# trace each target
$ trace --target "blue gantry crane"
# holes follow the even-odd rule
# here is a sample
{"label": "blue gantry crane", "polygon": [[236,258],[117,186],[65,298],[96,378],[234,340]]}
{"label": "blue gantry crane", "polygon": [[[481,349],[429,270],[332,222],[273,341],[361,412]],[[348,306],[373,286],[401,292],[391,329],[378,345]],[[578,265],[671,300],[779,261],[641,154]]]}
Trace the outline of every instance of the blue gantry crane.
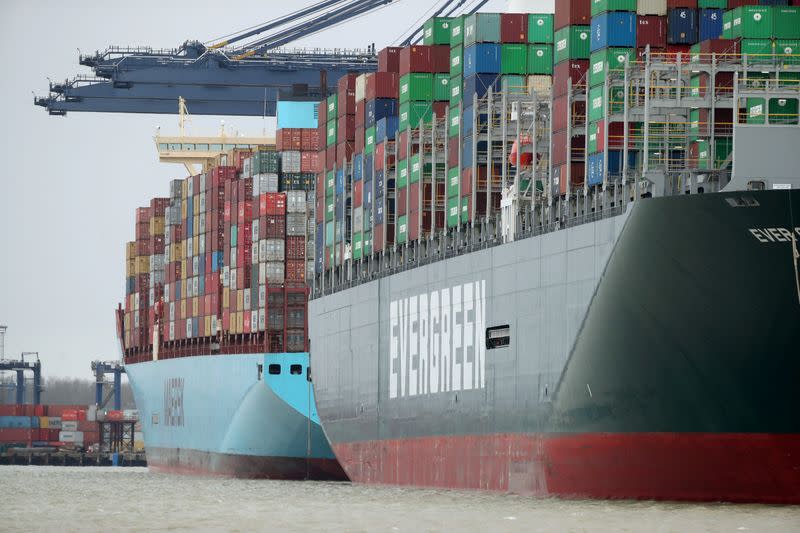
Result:
{"label": "blue gantry crane", "polygon": [[22,352],[20,359],[5,359],[5,346],[4,342],[7,326],[0,324],[0,371],[10,371],[16,373],[15,400],[16,404],[25,404],[25,371],[33,371],[33,405],[39,405],[41,401],[41,393],[43,389],[41,382],[41,363],[38,356],[38,352]]}
{"label": "blue gantry crane", "polygon": [[[95,377],[95,398],[98,409],[102,409],[113,395],[114,400],[113,405],[115,410],[121,409],[121,376],[125,371],[124,366],[119,362],[114,361],[110,362],[106,361],[94,361],[90,364]],[[111,374],[113,377],[113,383],[107,383],[105,379],[106,374]],[[111,389],[104,397],[104,387],[111,385]]]}
{"label": "blue gantry crane", "polygon": [[[80,64],[92,68],[94,76],[79,76],[61,83],[50,83],[48,97],[34,97],[34,103],[45,108],[52,115],[63,116],[69,111],[175,114],[178,110],[177,101],[182,97],[194,115],[275,116],[278,99],[318,99],[328,94],[328,88],[347,72],[371,72],[378,67],[374,44],[359,50],[332,49],[284,49],[287,44],[394,3],[401,0],[324,0],[267,22],[220,38],[212,42],[188,41],[176,49],[166,49],[109,47],[105,51],[79,57]],[[474,12],[489,0],[437,0],[443,2],[436,15],[448,10],[451,15],[464,6],[477,3],[469,12]],[[421,33],[418,27],[410,37]]]}

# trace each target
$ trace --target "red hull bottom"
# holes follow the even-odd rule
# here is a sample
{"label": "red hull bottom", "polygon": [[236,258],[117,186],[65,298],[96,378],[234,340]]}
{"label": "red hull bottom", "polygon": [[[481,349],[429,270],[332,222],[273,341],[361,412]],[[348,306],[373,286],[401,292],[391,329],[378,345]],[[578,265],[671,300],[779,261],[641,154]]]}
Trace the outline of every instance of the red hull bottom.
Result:
{"label": "red hull bottom", "polygon": [[430,437],[336,444],[334,452],[353,482],[461,489],[475,489],[543,496],[603,499],[636,499],[778,503],[800,504],[800,435],[707,433],[644,433],[600,434],[504,434]]}
{"label": "red hull bottom", "polygon": [[258,479],[347,481],[346,475],[335,459],[310,459],[287,457],[269,457],[223,454],[182,449],[181,450],[158,448],[146,450],[148,467],[152,472],[180,474]]}

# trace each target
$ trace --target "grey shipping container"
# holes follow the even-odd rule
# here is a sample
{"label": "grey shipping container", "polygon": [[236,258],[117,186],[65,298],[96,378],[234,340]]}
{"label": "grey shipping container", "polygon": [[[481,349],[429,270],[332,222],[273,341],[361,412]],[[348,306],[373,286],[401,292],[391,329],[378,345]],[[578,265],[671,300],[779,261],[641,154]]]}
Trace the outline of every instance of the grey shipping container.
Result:
{"label": "grey shipping container", "polygon": [[306,213],[306,195],[305,191],[298,191],[292,190],[286,192],[286,208],[288,213]]}
{"label": "grey shipping container", "polygon": [[277,261],[283,262],[285,258],[285,240],[281,239],[268,239],[265,241],[266,245],[266,262]]}
{"label": "grey shipping container", "polygon": [[306,231],[306,218],[304,213],[287,213],[286,218],[286,236],[296,236],[305,235]]}
{"label": "grey shipping container", "polygon": [[286,173],[301,173],[301,153],[298,151],[285,151],[281,153],[281,163],[282,171]]}
{"label": "grey shipping container", "polygon": [[266,262],[266,276],[268,284],[283,284],[285,277],[284,264],[281,260],[281,262]]}

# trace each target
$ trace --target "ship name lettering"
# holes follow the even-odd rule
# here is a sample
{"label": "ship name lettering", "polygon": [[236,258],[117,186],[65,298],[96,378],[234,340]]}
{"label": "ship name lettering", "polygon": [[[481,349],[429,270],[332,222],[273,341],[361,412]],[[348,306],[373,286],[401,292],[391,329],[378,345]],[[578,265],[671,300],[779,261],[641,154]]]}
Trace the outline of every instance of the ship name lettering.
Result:
{"label": "ship name lettering", "polygon": [[485,388],[485,309],[486,305],[485,280],[481,280],[395,300],[390,302],[389,391],[389,398],[413,397],[448,392]]}
{"label": "ship name lettering", "polygon": [[184,425],[184,378],[167,378],[164,384],[164,425],[176,427],[180,427]]}
{"label": "ship name lettering", "polygon": [[791,242],[795,239],[800,240],[800,227],[794,228],[794,234],[791,229],[783,228],[752,228],[748,230],[758,241],[765,244],[774,243]]}

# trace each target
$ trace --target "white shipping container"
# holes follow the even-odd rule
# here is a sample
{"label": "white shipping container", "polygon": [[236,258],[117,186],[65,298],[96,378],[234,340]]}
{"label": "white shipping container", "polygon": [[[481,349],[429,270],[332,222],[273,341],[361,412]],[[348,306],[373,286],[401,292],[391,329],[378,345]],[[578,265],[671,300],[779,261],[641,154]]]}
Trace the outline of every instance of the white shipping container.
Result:
{"label": "white shipping container", "polygon": [[358,102],[365,100],[366,92],[366,82],[367,74],[361,74],[356,78],[355,85],[355,101]]}
{"label": "white shipping container", "polygon": [[361,232],[363,227],[363,207],[358,207],[353,210],[353,232]]}
{"label": "white shipping container", "polygon": [[252,158],[248,158],[243,161],[243,166],[242,171],[245,177],[251,177],[252,175]]}
{"label": "white shipping container", "polygon": [[182,195],[182,187],[183,179],[175,179],[170,181],[170,199],[180,199]]}
{"label": "white shipping container", "polygon": [[287,213],[286,218],[286,232],[287,236],[304,236],[306,231],[306,218],[304,213]]}
{"label": "white shipping container", "polygon": [[238,252],[236,252],[236,248],[232,246],[231,251],[230,259],[231,267],[231,268],[235,270],[239,265],[238,264]]}
{"label": "white shipping container", "polygon": [[266,273],[267,283],[272,284],[283,284],[285,278],[284,262],[266,262]]}
{"label": "white shipping container", "polygon": [[259,174],[259,182],[260,180],[259,189],[261,194],[269,193],[278,192],[279,182],[279,175],[272,173]]}
{"label": "white shipping container", "polygon": [[251,243],[257,243],[259,239],[260,219],[254,216],[252,222],[252,234]]}
{"label": "white shipping container", "polygon": [[87,421],[93,422],[97,421],[97,405],[92,404],[87,407],[86,416]]}
{"label": "white shipping container", "polygon": [[305,191],[286,191],[286,208],[288,213],[306,213],[306,196]]}
{"label": "white shipping container", "polygon": [[211,331],[212,335],[216,335],[218,332],[218,319],[216,315],[212,315],[211,320]]}
{"label": "white shipping container", "polygon": [[185,334],[186,338],[192,338],[193,334],[192,330],[193,320],[194,319],[187,319],[185,325],[186,323],[186,328]]}
{"label": "white shipping container", "polygon": [[243,297],[243,301],[244,309],[247,310],[251,309],[251,291],[247,289],[244,292]]}
{"label": "white shipping container", "polygon": [[[202,214],[199,217],[199,232],[201,237],[204,237],[203,236],[206,232],[206,217],[204,213],[200,213]],[[201,238],[200,244],[202,248],[202,246],[205,240],[204,238]]]}
{"label": "white shipping container", "polygon": [[308,260],[310,261],[306,261],[306,278],[307,282],[309,282],[314,279],[315,269],[315,265],[313,260]]}
{"label": "white shipping container", "polygon": [[61,442],[79,444],[83,444],[84,440],[84,436],[83,432],[75,431],[65,431],[63,430],[59,432],[59,441]]}
{"label": "white shipping container", "polygon": [[301,153],[298,151],[285,151],[281,153],[281,167],[283,172],[288,173],[301,173]]}
{"label": "white shipping container", "polygon": [[124,410],[123,411],[123,418],[126,420],[138,420],[139,416],[138,414],[138,410],[134,409],[126,409]]}
{"label": "white shipping container", "polygon": [[203,173],[199,175],[199,183],[201,191],[201,194],[203,194],[207,187],[207,174]]}
{"label": "white shipping container", "polygon": [[232,268],[230,271],[230,287],[234,289],[238,288],[237,281],[237,272],[236,268]]}
{"label": "white shipping container", "polygon": [[164,285],[164,302],[170,302],[171,286],[173,285],[169,283],[165,284]]}
{"label": "white shipping container", "polygon": [[266,285],[260,283],[258,291],[258,308],[262,309],[266,308]]}
{"label": "white shipping container", "polygon": [[49,418],[48,425],[50,429],[61,429],[62,425],[62,419],[59,417],[47,417]]}
{"label": "white shipping container", "polygon": [[259,284],[265,284],[266,282],[266,262],[260,262],[259,264],[259,268],[258,273],[259,271],[258,280]]}
{"label": "white shipping container", "polygon": [[308,241],[306,243],[306,259],[314,259],[315,257],[315,243],[313,239],[313,237],[310,237]]}
{"label": "white shipping container", "polygon": [[258,261],[262,263],[266,261],[266,252],[267,248],[266,239],[261,239],[258,244],[258,253],[253,255],[258,255]]}
{"label": "white shipping container", "polygon": [[168,340],[173,341],[175,340],[175,325],[174,321],[170,321],[169,323]]}
{"label": "white shipping container", "polygon": [[[202,214],[206,213],[206,194],[204,190],[200,193],[199,198],[199,212]],[[201,227],[202,229],[203,223],[203,217],[201,217]],[[201,229],[201,231],[201,232],[205,231]]]}
{"label": "white shipping container", "polygon": [[137,291],[134,295],[134,310],[138,310],[140,306],[140,295]]}
{"label": "white shipping container", "polygon": [[[199,278],[200,277],[196,276],[192,278],[192,291],[194,296],[198,296],[199,294]],[[197,272],[197,270],[194,271]]]}
{"label": "white shipping container", "polygon": [[[637,15],[650,15],[667,16],[667,0],[637,0]],[[593,0],[595,3],[599,0]]]}
{"label": "white shipping container", "polygon": [[548,75],[532,75],[528,77],[528,94],[537,94],[537,97],[549,97],[552,85],[552,77]]}
{"label": "white shipping container", "polygon": [[253,312],[252,314],[251,312],[251,318],[250,322],[251,332],[254,331],[258,331],[258,314],[257,312]]}
{"label": "white shipping container", "polygon": [[61,429],[65,431],[77,431],[78,429],[78,422],[76,421],[62,421],[61,424]]}
{"label": "white shipping container", "polygon": [[258,312],[258,330],[263,332],[266,328],[266,311],[264,308],[260,308]]}
{"label": "white shipping container", "polygon": [[187,188],[188,196],[192,196],[194,195],[193,184],[194,180],[192,179],[187,179]]}
{"label": "white shipping container", "polygon": [[284,261],[285,257],[285,240],[281,239],[266,239],[266,261]]}

